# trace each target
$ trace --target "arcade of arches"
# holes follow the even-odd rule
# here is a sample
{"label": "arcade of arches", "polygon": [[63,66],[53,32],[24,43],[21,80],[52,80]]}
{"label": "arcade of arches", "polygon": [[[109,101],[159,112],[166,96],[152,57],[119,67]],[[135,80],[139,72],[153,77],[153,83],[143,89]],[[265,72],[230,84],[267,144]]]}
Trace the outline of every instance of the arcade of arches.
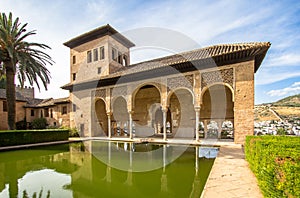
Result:
{"label": "arcade of arches", "polygon": [[[194,95],[196,91],[186,87],[177,87],[171,90],[158,83],[146,83],[133,89],[132,94],[113,94],[114,90],[110,89],[111,95],[117,95],[112,97],[99,97],[95,96],[95,112],[97,129],[93,136],[105,135],[109,137],[120,136],[126,136],[130,138],[134,136],[139,137],[160,137],[165,140],[168,138],[187,138],[199,140],[199,138],[234,138],[234,132],[233,128],[234,122],[234,94],[232,88],[227,83],[218,83],[207,86],[199,92],[200,94]],[[127,86],[126,90],[130,90]]]}

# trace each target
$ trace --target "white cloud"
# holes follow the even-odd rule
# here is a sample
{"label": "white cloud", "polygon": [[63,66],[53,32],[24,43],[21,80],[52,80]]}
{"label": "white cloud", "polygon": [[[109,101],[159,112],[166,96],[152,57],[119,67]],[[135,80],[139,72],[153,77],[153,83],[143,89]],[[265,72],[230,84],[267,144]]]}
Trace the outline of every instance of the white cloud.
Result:
{"label": "white cloud", "polygon": [[290,95],[299,94],[300,92],[300,82],[296,82],[291,85],[291,86],[283,88],[283,89],[272,90],[266,93],[270,96],[273,97],[282,96],[286,96]]}
{"label": "white cloud", "polygon": [[284,66],[291,65],[300,66],[300,54],[296,54],[290,53],[292,54],[282,54],[282,55],[277,57],[273,56],[269,58],[269,62],[266,65],[266,67],[280,66]]}
{"label": "white cloud", "polygon": [[292,87],[296,87],[300,86],[300,82],[296,82],[292,84]]}
{"label": "white cloud", "polygon": [[273,83],[291,78],[300,77],[300,70],[293,70],[291,69],[286,71],[276,72],[271,69],[265,69],[261,68],[261,72],[259,69],[258,72],[255,76],[255,83],[258,85],[264,85]]}

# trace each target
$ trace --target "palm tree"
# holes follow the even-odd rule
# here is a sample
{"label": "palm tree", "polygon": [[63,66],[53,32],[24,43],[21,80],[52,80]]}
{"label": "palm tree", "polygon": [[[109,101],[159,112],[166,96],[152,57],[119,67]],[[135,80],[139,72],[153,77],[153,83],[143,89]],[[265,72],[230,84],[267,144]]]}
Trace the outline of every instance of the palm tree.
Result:
{"label": "palm tree", "polygon": [[19,19],[18,17],[14,21],[10,12],[8,18],[5,13],[0,14],[0,63],[6,76],[6,95],[8,111],[8,126],[10,130],[15,129],[15,116],[16,112],[15,83],[15,77],[16,75],[21,86],[24,86],[24,84],[27,79],[31,86],[35,83],[40,91],[39,81],[43,82],[42,83],[47,91],[47,86],[50,82],[50,73],[46,66],[48,64],[52,65],[53,61],[51,57],[41,50],[50,49],[48,45],[31,42],[26,42],[25,39],[29,36],[36,34],[35,31],[26,32],[27,23],[23,25],[19,24]]}

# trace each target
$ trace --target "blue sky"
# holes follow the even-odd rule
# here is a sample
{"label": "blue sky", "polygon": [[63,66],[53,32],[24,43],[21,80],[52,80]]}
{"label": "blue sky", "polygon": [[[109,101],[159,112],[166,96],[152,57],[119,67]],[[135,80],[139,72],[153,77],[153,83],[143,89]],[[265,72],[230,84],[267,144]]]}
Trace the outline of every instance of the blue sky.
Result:
{"label": "blue sky", "polygon": [[[57,63],[50,67],[52,80],[48,90],[36,91],[36,96],[41,98],[60,97],[68,96],[68,92],[60,89],[59,87],[69,82],[69,49],[63,45],[64,42],[85,32],[108,23],[120,32],[125,32],[135,28],[151,27],[166,28],[179,32],[194,40],[201,46],[205,46],[223,43],[250,42],[255,41],[270,41],[272,45],[260,68],[255,75],[255,104],[275,101],[286,96],[300,93],[300,1],[240,1],[236,0],[206,1],[120,1],[76,0],[70,1],[64,0],[28,0],[24,1],[18,0],[0,0],[0,12],[12,12],[16,16],[20,17],[22,23],[29,23],[29,30],[36,29],[38,35],[32,36],[32,40],[47,44],[53,48],[49,53]],[[138,57],[132,57],[133,62],[144,59],[154,58],[160,53],[144,53]]]}

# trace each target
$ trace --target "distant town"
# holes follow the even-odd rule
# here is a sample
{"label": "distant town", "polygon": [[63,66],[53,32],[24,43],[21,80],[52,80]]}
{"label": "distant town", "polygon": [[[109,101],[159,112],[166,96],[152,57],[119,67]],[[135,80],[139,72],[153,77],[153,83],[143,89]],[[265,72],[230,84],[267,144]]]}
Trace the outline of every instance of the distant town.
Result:
{"label": "distant town", "polygon": [[256,135],[293,135],[300,136],[300,94],[292,96],[280,100],[274,103],[258,105],[255,106],[255,117],[254,128],[255,126],[254,133]]}

